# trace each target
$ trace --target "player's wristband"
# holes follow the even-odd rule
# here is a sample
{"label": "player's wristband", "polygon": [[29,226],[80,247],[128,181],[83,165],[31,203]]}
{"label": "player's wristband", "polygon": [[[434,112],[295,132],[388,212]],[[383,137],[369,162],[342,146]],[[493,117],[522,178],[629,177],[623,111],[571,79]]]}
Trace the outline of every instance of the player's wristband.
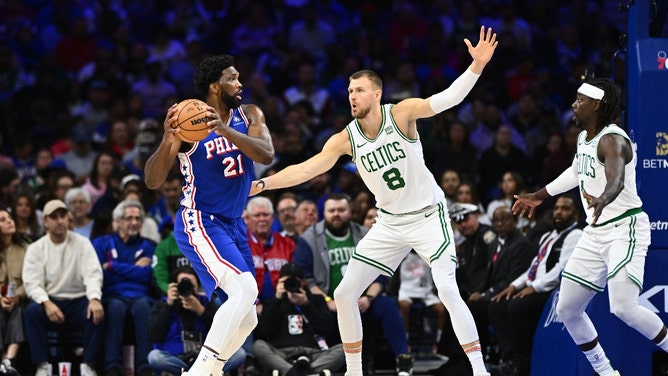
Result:
{"label": "player's wristband", "polygon": [[324,297],[325,301],[325,302],[329,302],[333,300],[331,297],[327,296]]}
{"label": "player's wristband", "polygon": [[362,295],[365,296],[370,302],[374,302],[373,301],[375,298],[375,296],[367,294]]}
{"label": "player's wristband", "polygon": [[264,181],[261,179],[257,181],[256,186],[257,188],[258,186],[261,190],[262,191],[264,190],[266,185]]}

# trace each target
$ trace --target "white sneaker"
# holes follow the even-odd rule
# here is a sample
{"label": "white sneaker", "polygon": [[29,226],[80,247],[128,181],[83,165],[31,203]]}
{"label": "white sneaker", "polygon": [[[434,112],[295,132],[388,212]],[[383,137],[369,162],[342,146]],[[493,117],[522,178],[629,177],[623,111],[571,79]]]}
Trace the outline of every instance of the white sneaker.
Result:
{"label": "white sneaker", "polygon": [[620,371],[615,371],[615,376],[621,376],[619,372]]}
{"label": "white sneaker", "polygon": [[89,365],[85,363],[82,363],[80,367],[81,375],[82,376],[97,376],[97,374],[94,368]]}
{"label": "white sneaker", "polygon": [[46,362],[42,363],[38,366],[36,371],[35,376],[50,376],[52,371],[51,364],[50,364]]}

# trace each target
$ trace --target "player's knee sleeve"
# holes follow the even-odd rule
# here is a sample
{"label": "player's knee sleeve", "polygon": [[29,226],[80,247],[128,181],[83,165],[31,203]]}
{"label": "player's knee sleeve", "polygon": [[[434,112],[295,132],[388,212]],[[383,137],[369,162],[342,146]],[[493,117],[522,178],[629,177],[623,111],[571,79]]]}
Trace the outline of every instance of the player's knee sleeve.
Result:
{"label": "player's knee sleeve", "polygon": [[230,277],[219,285],[228,296],[228,300],[234,300],[242,306],[248,305],[249,306],[255,302],[258,292],[257,284],[253,275],[249,272],[246,272]]}
{"label": "player's knee sleeve", "polygon": [[246,315],[245,316],[240,325],[240,331],[243,332],[249,332],[253,330],[257,325],[258,321],[258,319],[255,306],[253,305]]}

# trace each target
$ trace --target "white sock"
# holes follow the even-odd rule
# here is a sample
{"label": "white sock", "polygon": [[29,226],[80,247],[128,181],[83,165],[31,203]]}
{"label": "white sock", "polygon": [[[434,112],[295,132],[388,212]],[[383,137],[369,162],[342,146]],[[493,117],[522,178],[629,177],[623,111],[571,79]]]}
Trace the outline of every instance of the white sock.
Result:
{"label": "white sock", "polygon": [[482,374],[486,376],[487,372],[482,355],[480,348],[480,344],[472,348],[465,350],[465,352],[472,366],[474,376],[475,375]]}
{"label": "white sock", "polygon": [[586,357],[592,366],[595,372],[596,372],[601,376],[614,376],[614,370],[611,366],[610,362],[600,344],[599,342],[593,349],[584,352]]}
{"label": "white sock", "polygon": [[224,361],[218,359],[218,353],[205,346],[203,346],[200,350],[199,354],[193,366],[189,369],[188,374],[195,375],[205,375],[209,376],[211,375],[218,376],[221,370],[224,365]]}
{"label": "white sock", "polygon": [[355,376],[363,374],[362,370],[362,366],[361,345],[358,351],[350,352],[344,351],[347,370],[345,374],[347,376]]}

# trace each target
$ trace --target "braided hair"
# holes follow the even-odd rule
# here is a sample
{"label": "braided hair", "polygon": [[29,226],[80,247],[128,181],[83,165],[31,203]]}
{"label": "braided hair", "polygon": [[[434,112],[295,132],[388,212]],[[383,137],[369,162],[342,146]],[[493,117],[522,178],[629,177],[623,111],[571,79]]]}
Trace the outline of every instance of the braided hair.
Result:
{"label": "braided hair", "polygon": [[621,119],[620,115],[621,105],[621,99],[620,90],[617,84],[613,80],[606,78],[594,78],[586,80],[586,82],[603,90],[605,92],[599,108],[596,125],[596,129],[599,130],[612,123],[618,124],[619,126]]}
{"label": "braided hair", "polygon": [[211,56],[206,58],[200,63],[195,72],[193,82],[195,89],[202,95],[207,95],[209,84],[216,82],[220,79],[223,71],[229,67],[234,65],[234,59],[231,55],[221,54],[222,55]]}

